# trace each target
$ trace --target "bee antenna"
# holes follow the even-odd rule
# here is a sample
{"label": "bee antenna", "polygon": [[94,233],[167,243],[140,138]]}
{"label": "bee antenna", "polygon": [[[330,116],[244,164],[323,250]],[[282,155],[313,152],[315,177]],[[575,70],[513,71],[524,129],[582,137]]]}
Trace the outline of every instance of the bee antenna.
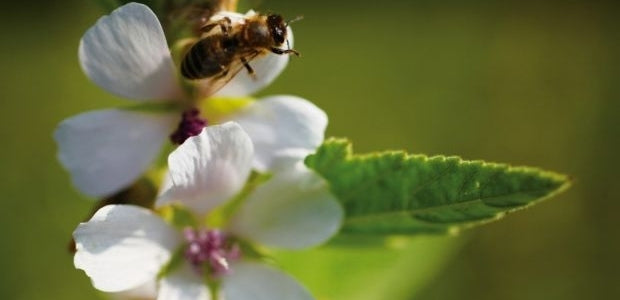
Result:
{"label": "bee antenna", "polygon": [[298,16],[293,19],[286,22],[285,21],[285,26],[289,26],[292,23],[302,20],[304,18],[301,14],[300,16]]}

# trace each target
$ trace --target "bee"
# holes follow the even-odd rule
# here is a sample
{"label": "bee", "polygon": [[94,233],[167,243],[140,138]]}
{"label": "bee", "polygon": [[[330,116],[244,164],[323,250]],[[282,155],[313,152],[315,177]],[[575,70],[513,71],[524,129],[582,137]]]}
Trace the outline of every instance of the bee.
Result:
{"label": "bee", "polygon": [[[287,31],[288,24],[300,18],[285,23],[282,16],[275,14],[256,14],[245,18],[243,23],[233,25],[231,19],[227,17],[205,24],[201,29],[207,35],[196,42],[186,53],[181,63],[181,75],[189,80],[206,79],[211,79],[211,92],[214,92],[235,76],[244,67],[250,75],[254,76],[254,71],[249,63],[253,59],[269,53],[274,53],[280,55],[286,55],[293,54],[299,56],[298,52],[290,48],[284,49],[279,48],[286,42],[288,46]],[[218,32],[207,34],[218,28]]]}

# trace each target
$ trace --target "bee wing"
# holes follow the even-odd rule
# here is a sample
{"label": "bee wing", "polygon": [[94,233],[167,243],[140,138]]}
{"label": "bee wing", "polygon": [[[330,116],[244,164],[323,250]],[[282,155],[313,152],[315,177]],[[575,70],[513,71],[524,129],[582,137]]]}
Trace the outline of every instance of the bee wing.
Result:
{"label": "bee wing", "polygon": [[201,98],[206,98],[214,94],[222,88],[236,76],[237,74],[245,69],[243,59],[245,59],[246,63],[250,62],[262,53],[258,51],[254,51],[249,54],[242,56],[237,57],[228,67],[225,71],[220,74],[204,79],[198,81],[199,94]]}

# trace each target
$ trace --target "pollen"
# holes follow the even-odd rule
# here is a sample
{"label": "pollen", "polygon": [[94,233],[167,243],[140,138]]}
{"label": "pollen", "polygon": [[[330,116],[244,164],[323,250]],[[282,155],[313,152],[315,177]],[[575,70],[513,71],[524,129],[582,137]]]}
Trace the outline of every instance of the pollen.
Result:
{"label": "pollen", "polygon": [[185,239],[188,243],[184,253],[185,258],[192,266],[196,273],[203,275],[205,272],[214,277],[218,277],[230,273],[230,264],[240,258],[241,252],[237,244],[230,242],[226,234],[218,230],[214,230],[185,228],[184,233]]}
{"label": "pollen", "polygon": [[203,128],[207,126],[207,120],[201,117],[200,112],[197,108],[191,108],[191,109],[184,111],[182,115],[182,118],[177,129],[170,135],[170,140],[174,143],[179,145],[183,143],[188,138],[199,134]]}

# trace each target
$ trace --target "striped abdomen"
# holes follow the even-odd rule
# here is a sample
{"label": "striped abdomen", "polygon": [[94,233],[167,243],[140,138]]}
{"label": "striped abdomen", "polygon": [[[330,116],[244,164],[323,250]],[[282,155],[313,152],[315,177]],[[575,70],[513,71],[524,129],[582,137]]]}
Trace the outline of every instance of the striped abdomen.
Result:
{"label": "striped abdomen", "polygon": [[215,35],[202,39],[192,46],[184,58],[181,64],[181,75],[188,79],[201,79],[214,76],[226,71],[227,66],[231,63],[234,57],[236,45],[235,41],[221,35]]}

